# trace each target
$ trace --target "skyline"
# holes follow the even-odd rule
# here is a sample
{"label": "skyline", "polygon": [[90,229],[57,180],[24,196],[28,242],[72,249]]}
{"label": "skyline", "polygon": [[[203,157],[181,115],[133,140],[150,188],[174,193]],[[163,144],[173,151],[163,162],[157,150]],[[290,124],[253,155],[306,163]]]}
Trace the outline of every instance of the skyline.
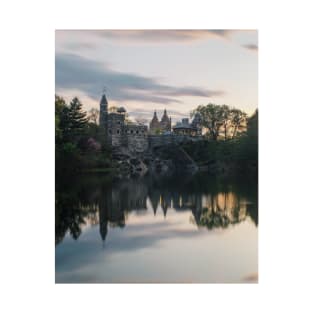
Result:
{"label": "skyline", "polygon": [[190,111],[199,105],[204,105],[210,102],[217,104],[224,104],[244,110],[250,115],[254,112],[258,105],[258,84],[257,80],[258,70],[258,42],[256,30],[56,30],[55,37],[55,81],[56,93],[68,101],[76,95],[83,103],[84,109],[88,110],[93,107],[98,108],[103,88],[105,85],[109,106],[124,106],[132,118],[145,118],[150,120],[155,109],[159,114],[166,108],[169,114],[175,122],[189,115]]}

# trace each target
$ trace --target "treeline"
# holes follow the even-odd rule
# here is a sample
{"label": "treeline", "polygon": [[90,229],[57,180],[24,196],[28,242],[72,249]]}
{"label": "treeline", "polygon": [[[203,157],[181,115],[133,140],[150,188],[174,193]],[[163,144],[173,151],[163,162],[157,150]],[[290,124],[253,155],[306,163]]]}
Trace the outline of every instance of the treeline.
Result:
{"label": "treeline", "polygon": [[82,104],[77,97],[73,98],[68,105],[63,98],[56,95],[55,98],[55,155],[56,173],[57,175],[77,172],[99,168],[109,171],[112,167],[112,159],[110,149],[104,141],[104,137],[101,133],[101,129],[97,123],[99,115],[98,110],[92,109],[88,113],[82,109]]}
{"label": "treeline", "polygon": [[236,108],[232,108],[227,105],[218,105],[210,103],[204,106],[199,106],[194,110],[192,111],[191,116],[199,115],[200,119],[201,126],[207,131],[205,135],[214,141],[222,139],[226,140],[233,139],[239,136],[242,132],[246,131],[247,123],[247,114],[243,111]]}
{"label": "treeline", "polygon": [[[207,167],[211,173],[239,174],[245,172],[250,174],[257,175],[258,169],[258,110],[249,118],[245,112],[235,108],[231,108],[226,105],[220,106],[211,103],[205,106],[198,106],[191,115],[199,114],[201,126],[206,130],[205,136],[207,140],[196,142],[189,142],[182,147],[199,166]],[[111,148],[105,143],[105,136],[98,124],[99,114],[98,109],[91,109],[88,113],[82,109],[82,104],[76,96],[68,105],[63,98],[55,95],[55,142],[56,174],[70,174],[83,171],[110,172],[114,169],[118,170],[117,164],[112,158]]]}
{"label": "treeline", "polygon": [[231,109],[227,106],[221,106],[210,104],[206,106],[199,106],[192,114],[199,113],[201,117],[201,125],[208,130],[206,135],[210,140],[187,144],[183,147],[188,154],[192,157],[199,166],[208,167],[209,172],[219,174],[232,174],[237,175],[246,174],[254,176],[258,175],[258,110],[256,110],[252,116],[248,118],[246,113],[236,109]]}

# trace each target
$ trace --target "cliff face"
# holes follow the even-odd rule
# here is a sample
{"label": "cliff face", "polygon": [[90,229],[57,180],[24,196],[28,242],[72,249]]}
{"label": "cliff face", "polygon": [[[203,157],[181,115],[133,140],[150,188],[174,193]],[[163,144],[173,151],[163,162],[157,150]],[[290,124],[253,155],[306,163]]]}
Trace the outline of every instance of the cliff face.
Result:
{"label": "cliff face", "polygon": [[149,172],[150,174],[164,176],[169,176],[177,172],[181,172],[193,174],[198,171],[198,166],[193,160],[182,148],[177,145],[166,145],[141,153],[133,153],[127,149],[116,151],[113,155],[113,159],[116,161],[118,170],[118,177],[123,178],[138,177],[143,176]]}

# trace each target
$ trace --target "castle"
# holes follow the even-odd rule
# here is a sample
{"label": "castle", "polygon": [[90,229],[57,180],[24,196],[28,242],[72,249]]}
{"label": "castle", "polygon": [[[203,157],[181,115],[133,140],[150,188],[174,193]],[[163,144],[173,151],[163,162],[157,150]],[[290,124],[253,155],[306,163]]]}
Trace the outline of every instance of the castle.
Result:
{"label": "castle", "polygon": [[168,117],[166,108],[160,122],[158,119],[156,111],[155,111],[149,126],[150,126],[149,131],[147,126],[142,124],[129,122],[126,118],[126,111],[124,107],[117,108],[115,112],[108,112],[108,103],[105,94],[103,94],[100,103],[100,117],[99,124],[102,129],[107,142],[114,148],[126,148],[128,151],[136,153],[142,153],[153,147],[174,143],[180,143],[189,140],[196,140],[201,138],[202,130],[200,123],[200,117],[197,113],[190,124],[188,118],[185,118],[172,127],[171,117]]}

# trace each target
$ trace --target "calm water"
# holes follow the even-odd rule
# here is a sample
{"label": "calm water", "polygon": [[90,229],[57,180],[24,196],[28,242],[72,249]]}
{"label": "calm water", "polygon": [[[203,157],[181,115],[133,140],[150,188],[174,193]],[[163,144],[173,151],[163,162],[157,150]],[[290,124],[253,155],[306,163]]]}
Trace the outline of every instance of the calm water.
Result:
{"label": "calm water", "polygon": [[77,178],[70,181],[64,180],[56,185],[56,248],[55,252],[56,282],[63,283],[182,282],[228,283],[233,282],[257,282],[258,264],[258,230],[257,185],[250,182],[232,182],[218,181],[203,175],[190,178],[180,177],[173,177],[169,179],[157,179],[147,178],[139,180],[112,183],[102,176],[91,175]]}

